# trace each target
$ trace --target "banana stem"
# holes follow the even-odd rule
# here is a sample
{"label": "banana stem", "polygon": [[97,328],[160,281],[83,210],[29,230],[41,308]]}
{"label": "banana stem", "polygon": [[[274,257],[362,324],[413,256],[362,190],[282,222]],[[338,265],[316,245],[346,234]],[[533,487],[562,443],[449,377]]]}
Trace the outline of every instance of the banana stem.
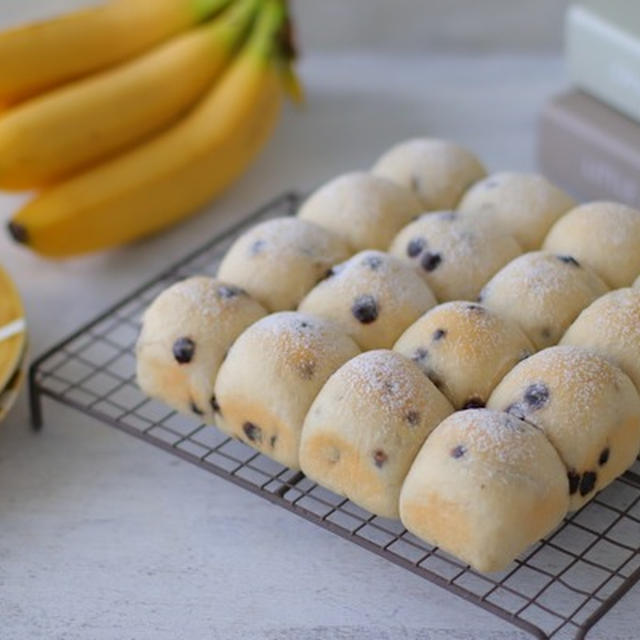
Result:
{"label": "banana stem", "polygon": [[210,18],[219,12],[232,2],[229,0],[191,0],[194,14],[199,22],[206,20]]}
{"label": "banana stem", "polygon": [[264,0],[240,0],[227,10],[220,19],[212,23],[211,28],[211,33],[215,40],[221,39],[227,42],[233,48],[241,42],[251,26],[252,21],[263,1]]}
{"label": "banana stem", "polygon": [[280,44],[278,36],[286,18],[286,12],[283,4],[281,0],[266,0],[260,13],[255,27],[246,48],[247,52],[264,61],[271,61],[278,52],[280,48]]}

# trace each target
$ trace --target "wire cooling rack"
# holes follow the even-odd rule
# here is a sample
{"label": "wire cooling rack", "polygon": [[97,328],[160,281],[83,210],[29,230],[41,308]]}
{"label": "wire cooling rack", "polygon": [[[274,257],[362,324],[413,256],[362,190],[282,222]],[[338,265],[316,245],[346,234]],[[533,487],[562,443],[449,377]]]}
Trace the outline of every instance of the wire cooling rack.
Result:
{"label": "wire cooling rack", "polygon": [[480,574],[436,547],[429,546],[406,531],[398,521],[377,517],[308,480],[304,475],[280,465],[211,426],[200,424],[195,418],[176,413],[158,401],[146,398],[136,386],[134,348],[142,313],[156,295],[174,281],[195,274],[214,274],[223,255],[238,234],[257,221],[293,213],[300,199],[296,193],[287,193],[260,209],[229,232],[210,241],[49,350],[32,365],[29,378],[32,418],[35,429],[42,427],[42,396],[47,396],[169,452],[305,518],[474,603],[539,638],[584,638],[591,628],[640,578],[640,462],[578,512],[569,516],[552,534],[535,545],[499,574]]}

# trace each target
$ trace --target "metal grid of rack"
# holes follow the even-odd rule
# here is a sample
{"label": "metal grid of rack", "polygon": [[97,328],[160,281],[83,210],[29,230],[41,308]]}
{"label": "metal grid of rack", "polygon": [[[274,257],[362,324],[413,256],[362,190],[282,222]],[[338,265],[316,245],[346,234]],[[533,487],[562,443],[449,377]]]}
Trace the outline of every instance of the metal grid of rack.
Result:
{"label": "metal grid of rack", "polygon": [[268,204],[227,233],[210,241],[38,358],[30,370],[31,411],[35,429],[42,426],[42,397],[49,397],[141,439],[269,500],[472,602],[539,638],[584,638],[591,627],[640,579],[640,462],[579,511],[569,516],[553,533],[529,549],[504,572],[490,575],[478,573],[438,548],[429,546],[406,531],[399,522],[377,517],[308,480],[302,473],[290,470],[223,434],[213,426],[200,424],[194,417],[178,414],[158,401],[147,398],[136,386],[134,347],[143,310],[161,290],[176,280],[198,273],[214,275],[222,256],[238,234],[256,221],[293,213],[299,200],[298,194],[288,193]]}

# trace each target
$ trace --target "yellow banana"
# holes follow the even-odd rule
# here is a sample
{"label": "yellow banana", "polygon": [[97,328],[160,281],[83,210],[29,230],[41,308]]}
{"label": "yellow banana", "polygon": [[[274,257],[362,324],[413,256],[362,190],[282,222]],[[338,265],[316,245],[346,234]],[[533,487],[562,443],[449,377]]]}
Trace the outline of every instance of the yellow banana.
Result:
{"label": "yellow banana", "polygon": [[231,0],[112,0],[102,5],[74,12],[53,19],[20,26],[0,33],[0,102],[16,102],[68,81],[107,67],[132,57],[175,34],[207,18]]}
{"label": "yellow banana", "polygon": [[202,206],[231,183],[242,172],[268,139],[280,111],[282,91],[277,63],[278,32],[284,17],[284,6],[277,0],[266,0],[250,39],[218,84],[184,120],[149,142],[119,157],[44,191],[17,213],[9,224],[9,230],[15,239],[44,255],[62,257],[109,247],[140,238],[178,221]]}
{"label": "yellow banana", "polygon": [[165,126],[180,115],[203,94],[230,59],[234,49],[246,32],[261,0],[241,0],[223,14],[221,18],[178,37],[139,58],[118,67],[70,84],[21,105],[0,117],[0,189],[28,189],[42,186],[59,179],[127,147]]}

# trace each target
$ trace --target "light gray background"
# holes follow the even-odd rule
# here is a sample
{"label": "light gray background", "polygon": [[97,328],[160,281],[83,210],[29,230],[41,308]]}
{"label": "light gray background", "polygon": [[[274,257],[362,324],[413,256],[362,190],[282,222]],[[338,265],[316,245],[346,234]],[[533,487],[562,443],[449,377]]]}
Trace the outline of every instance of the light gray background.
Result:
{"label": "light gray background", "polygon": [[[0,431],[0,638],[11,640],[177,640],[438,640],[521,639],[527,636],[477,608],[249,494],[127,436],[48,402],[45,432],[35,437],[29,430],[25,395]],[[366,166],[389,144],[413,134],[448,136],[472,147],[491,168],[533,169],[536,119],[542,103],[566,84],[559,51],[562,3],[551,1],[298,0],[296,4],[305,56],[300,67],[310,98],[306,111],[287,108],[276,135],[258,161],[235,188],[202,213],[169,232],[133,247],[68,262],[48,263],[15,246],[0,231],[0,259],[14,275],[25,297],[33,352],[38,353],[161,268],[285,187],[313,185],[344,170]],[[611,640],[638,638],[637,587],[590,637]],[[23,16],[47,13],[72,1],[0,0],[0,22],[7,24]],[[21,197],[0,196],[0,222],[6,219]]]}
{"label": "light gray background", "polygon": [[[448,52],[534,51],[559,50],[561,46],[562,22],[567,0],[290,0],[299,25],[300,41],[307,52],[365,49],[400,53],[421,51]],[[96,3],[89,0],[0,0],[0,24],[15,24],[27,18],[31,19],[53,14],[60,7],[75,7]]]}

